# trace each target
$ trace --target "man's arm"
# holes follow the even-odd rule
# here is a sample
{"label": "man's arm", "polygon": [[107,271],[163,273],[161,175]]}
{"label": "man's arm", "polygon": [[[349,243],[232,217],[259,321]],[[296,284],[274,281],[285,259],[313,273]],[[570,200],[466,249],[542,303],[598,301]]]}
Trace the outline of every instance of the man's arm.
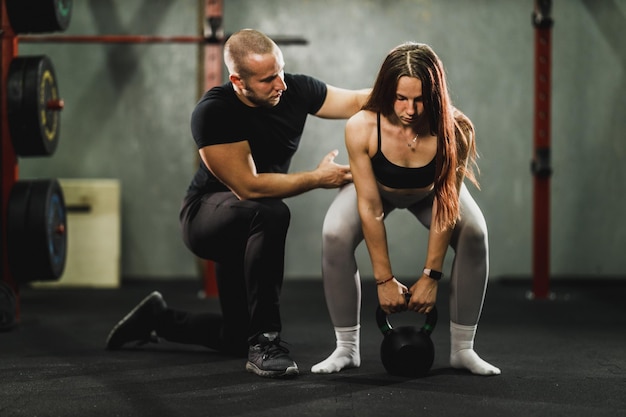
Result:
{"label": "man's arm", "polygon": [[[351,181],[352,177],[348,165],[335,164],[334,159],[339,151],[335,150],[326,155],[314,170],[302,172],[285,174],[275,173],[257,173],[255,165],[248,142],[240,142],[207,146],[199,150],[200,156],[205,165],[215,176],[241,199],[249,199],[269,197],[282,198],[298,195],[310,190],[318,188],[337,188]],[[315,115],[319,117],[331,119],[347,119],[360,110],[369,95],[370,89],[360,90],[348,90],[327,85],[327,94],[322,106]]]}
{"label": "man's arm", "polygon": [[205,146],[199,150],[201,159],[211,172],[223,183],[241,200],[267,197],[282,198],[297,195],[316,188],[336,188],[352,180],[349,166],[336,164],[333,160],[339,151],[332,151],[324,157],[315,170],[289,174],[271,173],[257,173],[249,145],[247,140],[233,143]]}
{"label": "man's arm", "polygon": [[322,118],[333,119],[345,119],[349,118],[361,109],[370,93],[371,89],[355,90],[349,90],[327,85],[327,95],[322,106],[315,115]]}

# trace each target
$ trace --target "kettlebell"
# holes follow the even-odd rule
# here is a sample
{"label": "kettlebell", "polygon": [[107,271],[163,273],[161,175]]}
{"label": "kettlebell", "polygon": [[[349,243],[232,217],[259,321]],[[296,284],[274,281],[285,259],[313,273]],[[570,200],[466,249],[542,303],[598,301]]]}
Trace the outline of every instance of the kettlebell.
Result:
{"label": "kettlebell", "polygon": [[387,372],[391,375],[407,377],[418,377],[426,375],[429,371],[434,361],[434,346],[430,336],[436,325],[438,316],[436,306],[427,314],[424,325],[419,329],[413,326],[402,326],[393,328],[389,322],[388,316],[379,305],[376,311],[376,318],[377,324],[384,337],[380,347],[380,354],[382,363]]}

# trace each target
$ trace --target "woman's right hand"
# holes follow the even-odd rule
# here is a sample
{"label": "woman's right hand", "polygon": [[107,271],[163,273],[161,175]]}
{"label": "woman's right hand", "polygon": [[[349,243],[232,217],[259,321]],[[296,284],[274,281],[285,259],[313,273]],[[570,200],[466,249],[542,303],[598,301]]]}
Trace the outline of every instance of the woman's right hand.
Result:
{"label": "woman's right hand", "polygon": [[390,314],[405,311],[407,308],[405,294],[408,290],[408,288],[394,278],[389,281],[377,286],[378,298],[380,307],[386,314]]}

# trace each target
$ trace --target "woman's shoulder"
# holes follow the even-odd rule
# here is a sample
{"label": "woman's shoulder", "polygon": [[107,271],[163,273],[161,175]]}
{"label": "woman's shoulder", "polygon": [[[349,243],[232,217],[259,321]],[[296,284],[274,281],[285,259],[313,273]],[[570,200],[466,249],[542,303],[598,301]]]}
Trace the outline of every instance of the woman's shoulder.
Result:
{"label": "woman's shoulder", "polygon": [[357,135],[363,138],[369,136],[369,132],[375,131],[377,125],[376,114],[370,111],[366,110],[361,110],[356,113],[347,121],[346,126],[346,134]]}
{"label": "woman's shoulder", "polygon": [[355,127],[365,127],[376,124],[376,113],[368,110],[360,110],[351,117],[350,117],[348,121],[348,125]]}
{"label": "woman's shoulder", "polygon": [[346,144],[354,149],[358,148],[365,151],[369,148],[370,142],[376,135],[376,114],[367,110],[361,110],[352,116],[346,123],[345,134]]}

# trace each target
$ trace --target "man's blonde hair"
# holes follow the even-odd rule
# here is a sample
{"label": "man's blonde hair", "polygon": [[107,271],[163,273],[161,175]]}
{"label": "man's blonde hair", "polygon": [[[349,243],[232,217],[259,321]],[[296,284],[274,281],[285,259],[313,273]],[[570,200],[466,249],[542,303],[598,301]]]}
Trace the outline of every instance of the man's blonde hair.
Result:
{"label": "man's blonde hair", "polygon": [[254,29],[243,29],[231,35],[226,42],[224,46],[224,58],[226,66],[231,74],[238,74],[243,80],[252,75],[251,72],[247,66],[246,57],[251,54],[258,54],[260,55],[274,53],[278,48],[274,41],[266,35]]}

